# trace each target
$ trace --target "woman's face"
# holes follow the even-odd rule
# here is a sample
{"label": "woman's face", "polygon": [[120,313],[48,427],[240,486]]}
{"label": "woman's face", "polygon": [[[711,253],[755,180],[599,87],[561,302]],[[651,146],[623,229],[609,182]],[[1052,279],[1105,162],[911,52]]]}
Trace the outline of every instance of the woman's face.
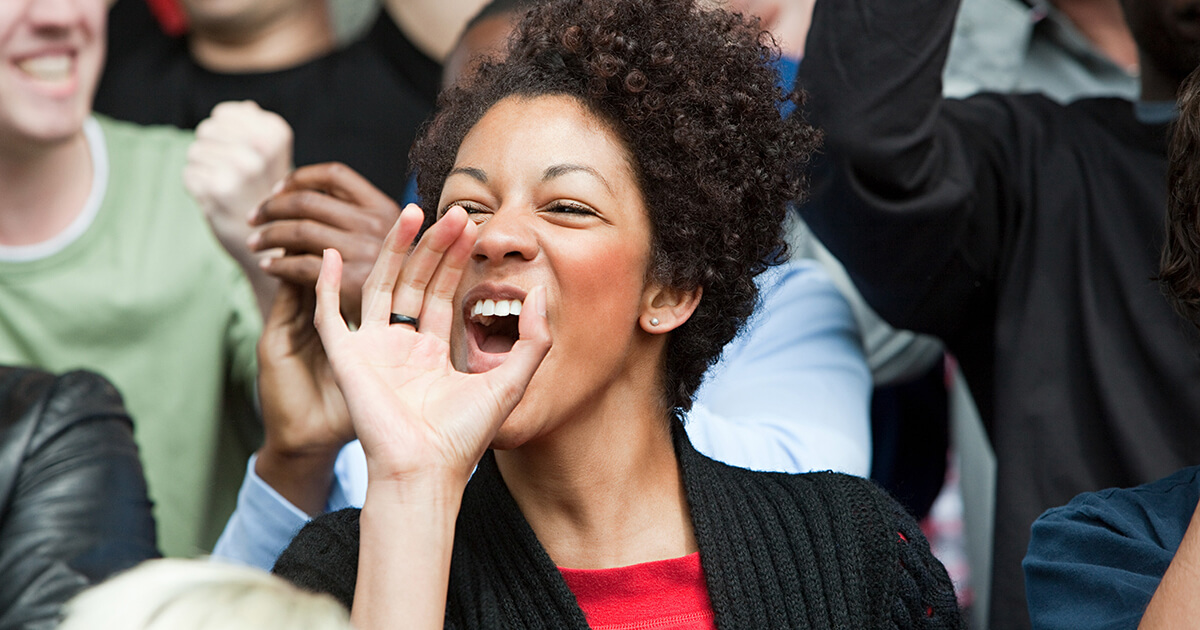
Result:
{"label": "woman's face", "polygon": [[511,448],[552,430],[559,420],[608,405],[630,380],[644,379],[649,335],[640,331],[639,322],[648,291],[647,272],[651,255],[651,227],[628,153],[618,137],[568,95],[527,98],[509,97],[494,105],[464,138],[437,207],[443,212],[452,205],[462,206],[479,226],[475,247],[456,295],[456,319],[451,341],[453,361],[458,370],[475,373],[500,365],[516,338],[517,318],[509,313],[533,287],[544,286],[547,294],[547,316],[553,344],[520,403],[498,434],[495,447]]}

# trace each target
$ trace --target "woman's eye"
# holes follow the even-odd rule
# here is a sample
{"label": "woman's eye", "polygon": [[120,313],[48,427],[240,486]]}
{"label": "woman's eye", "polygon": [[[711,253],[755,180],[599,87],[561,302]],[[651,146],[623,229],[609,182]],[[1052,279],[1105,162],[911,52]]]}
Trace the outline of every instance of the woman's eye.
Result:
{"label": "woman's eye", "polygon": [[585,206],[574,204],[560,203],[552,206],[547,210],[561,214],[587,216],[596,215],[595,211]]}
{"label": "woman's eye", "polygon": [[449,209],[455,206],[461,207],[470,216],[485,213],[487,210],[477,204],[460,202],[455,202],[445,206],[438,214],[439,218],[445,214]]}

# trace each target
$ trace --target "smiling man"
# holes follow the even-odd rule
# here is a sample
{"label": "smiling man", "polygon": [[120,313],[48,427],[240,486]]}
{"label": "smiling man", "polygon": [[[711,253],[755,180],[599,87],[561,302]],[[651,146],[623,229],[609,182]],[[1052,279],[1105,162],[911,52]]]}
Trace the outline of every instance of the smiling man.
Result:
{"label": "smiling man", "polygon": [[232,506],[237,476],[258,426],[250,402],[255,373],[254,348],[262,322],[243,273],[214,240],[201,213],[184,190],[181,175],[190,135],[168,128],[146,129],[91,116],[91,101],[104,60],[105,0],[5,0],[0,3],[0,363],[38,366],[55,372],[85,367],[105,374],[124,395],[132,416],[158,524],[159,546],[170,555],[191,555],[207,549]]}

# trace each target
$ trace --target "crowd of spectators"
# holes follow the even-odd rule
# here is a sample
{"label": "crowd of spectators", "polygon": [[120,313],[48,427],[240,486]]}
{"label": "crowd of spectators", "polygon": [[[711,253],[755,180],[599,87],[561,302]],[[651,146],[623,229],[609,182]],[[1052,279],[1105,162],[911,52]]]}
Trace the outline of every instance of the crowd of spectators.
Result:
{"label": "crowd of spectators", "polygon": [[[1200,613],[1200,429],[1200,164],[1200,1],[1169,0],[2,0],[0,21],[0,630],[67,628],[591,627],[596,628],[1187,628]],[[951,388],[969,388],[995,464],[985,598],[954,591],[929,514],[935,497],[955,493],[951,428]],[[340,28],[342,12],[364,13],[360,28]]]}

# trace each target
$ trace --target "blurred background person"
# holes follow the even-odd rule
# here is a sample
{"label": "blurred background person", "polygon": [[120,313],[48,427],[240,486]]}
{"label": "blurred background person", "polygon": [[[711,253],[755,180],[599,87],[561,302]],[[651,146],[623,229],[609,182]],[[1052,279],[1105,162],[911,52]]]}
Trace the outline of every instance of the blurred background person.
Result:
{"label": "blurred background person", "polygon": [[407,153],[421,124],[432,111],[438,90],[440,64],[412,44],[406,33],[423,28],[419,21],[402,28],[400,18],[419,19],[420,13],[407,6],[433,3],[390,0],[367,31],[354,41],[337,46],[326,0],[238,0],[234,2],[179,0],[189,25],[183,35],[168,35],[145,0],[117,0],[109,13],[108,62],[97,92],[96,111],[139,124],[169,124],[186,129],[195,128],[220,102],[252,100],[264,109],[280,114],[295,131],[293,163],[302,165],[336,160],[352,166],[396,200],[403,194],[407,171]]}
{"label": "blurred background person", "polygon": [[160,548],[169,555],[189,555],[210,548],[232,508],[243,463],[260,438],[262,430],[252,403],[256,372],[254,350],[263,322],[246,278],[212,236],[201,213],[184,188],[181,175],[191,134],[168,128],[147,129],[91,115],[92,97],[103,62],[106,6],[103,0],[12,0],[0,4],[0,50],[7,62],[0,64],[0,363],[63,371],[82,367],[101,373],[120,390],[136,423],[134,430],[154,506]]}
{"label": "blurred background person", "polygon": [[[1200,582],[1200,466],[1191,465],[1164,478],[1133,488],[1113,488],[1080,494],[1064,506],[1049,509],[1034,522],[1028,552],[1023,562],[1032,627],[1046,630],[1085,627],[1099,630],[1192,628],[1200,616],[1200,600],[1194,597]],[[1190,325],[1194,336],[1200,329],[1200,133],[1200,72],[1193,72],[1180,90],[1179,113],[1169,149],[1166,236],[1158,279],[1169,301]]]}
{"label": "blurred background person", "polygon": [[61,605],[86,587],[157,555],[154,523],[130,420],[117,390],[95,373],[78,371],[56,376],[39,370],[0,366],[0,576],[0,628],[7,630],[49,630],[58,626]]}
{"label": "blurred background person", "polygon": [[1140,101],[1085,98],[1066,107],[1042,96],[984,94],[962,101],[942,99],[941,73],[951,41],[958,2],[818,2],[800,73],[814,123],[826,131],[826,157],[819,167],[813,196],[823,202],[801,209],[811,228],[847,268],[869,302],[894,324],[940,336],[960,362],[978,402],[998,462],[991,625],[1004,628],[1028,627],[1020,565],[1034,517],[1082,491],[1153,480],[1197,457],[1200,440],[1183,419],[1200,415],[1200,394],[1190,385],[1200,374],[1200,361],[1148,278],[1154,274],[1161,237],[1166,128],[1173,116],[1176,88],[1200,58],[1200,43],[1176,4],[1165,0],[1122,3],[1130,30],[1139,45]]}

